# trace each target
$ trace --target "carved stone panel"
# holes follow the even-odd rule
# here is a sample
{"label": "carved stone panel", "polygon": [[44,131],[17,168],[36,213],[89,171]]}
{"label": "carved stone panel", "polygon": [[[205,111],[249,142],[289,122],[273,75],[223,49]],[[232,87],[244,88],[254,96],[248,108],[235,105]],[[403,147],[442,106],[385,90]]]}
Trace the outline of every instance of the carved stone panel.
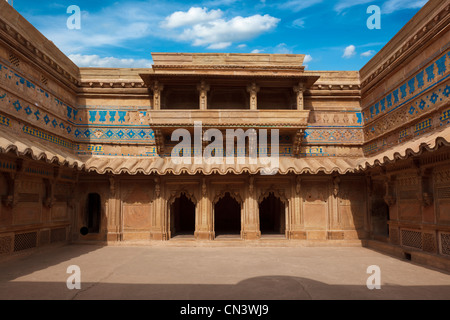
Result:
{"label": "carved stone panel", "polygon": [[328,184],[325,182],[305,182],[303,188],[302,196],[303,200],[303,214],[304,226],[308,229],[323,230],[327,230],[328,202]]}
{"label": "carved stone panel", "polygon": [[65,220],[68,218],[67,205],[66,203],[54,203],[56,204],[52,206],[51,211],[51,217],[53,221],[58,221]]}
{"label": "carved stone panel", "polygon": [[339,213],[337,226],[343,229],[359,229],[364,227],[364,217],[366,208],[365,199],[365,181],[343,181],[340,186],[340,190],[338,198],[338,207]]}
{"label": "carved stone panel", "polygon": [[124,226],[125,230],[129,229],[136,230],[150,230],[151,224],[151,209],[150,205],[124,205],[123,210]]}

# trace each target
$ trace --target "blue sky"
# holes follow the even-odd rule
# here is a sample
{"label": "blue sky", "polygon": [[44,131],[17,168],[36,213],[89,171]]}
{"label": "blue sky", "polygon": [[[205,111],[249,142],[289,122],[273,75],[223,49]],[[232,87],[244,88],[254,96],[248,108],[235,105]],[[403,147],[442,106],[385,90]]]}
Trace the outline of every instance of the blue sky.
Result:
{"label": "blue sky", "polygon": [[[291,53],[308,55],[305,63],[309,70],[358,70],[368,62],[417,12],[428,1],[424,0],[290,0],[284,1],[262,0],[232,0],[174,1],[158,0],[90,1],[84,0],[54,1],[14,0],[14,8],[55,44],[79,66],[102,67],[151,67],[151,52],[184,52]],[[371,4],[381,7],[381,30],[369,30],[366,23],[369,16],[367,9]],[[81,10],[81,30],[71,30],[67,28],[67,19],[72,15],[67,13],[69,5],[78,5]]]}

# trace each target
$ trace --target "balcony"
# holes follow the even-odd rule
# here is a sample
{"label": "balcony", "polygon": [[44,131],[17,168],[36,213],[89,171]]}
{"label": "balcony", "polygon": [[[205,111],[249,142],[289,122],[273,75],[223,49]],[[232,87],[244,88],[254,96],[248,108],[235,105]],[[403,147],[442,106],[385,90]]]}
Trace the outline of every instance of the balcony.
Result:
{"label": "balcony", "polygon": [[259,128],[300,129],[307,126],[310,110],[153,110],[149,112],[149,124],[153,129],[176,128],[187,128],[194,127],[194,122],[201,121],[203,127],[224,128]]}

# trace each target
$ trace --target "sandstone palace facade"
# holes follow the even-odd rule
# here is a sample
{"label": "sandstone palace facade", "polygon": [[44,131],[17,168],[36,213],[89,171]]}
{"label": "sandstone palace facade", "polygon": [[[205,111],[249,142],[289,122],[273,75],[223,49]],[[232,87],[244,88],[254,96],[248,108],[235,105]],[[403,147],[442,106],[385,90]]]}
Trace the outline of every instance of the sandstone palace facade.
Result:
{"label": "sandstone palace facade", "polygon": [[[56,243],[72,242],[131,243],[169,243],[181,238],[196,243],[217,243],[220,239],[240,241],[249,245],[264,245],[266,239],[275,239],[288,245],[364,245],[435,266],[450,268],[450,22],[449,1],[430,1],[361,71],[308,71],[302,66],[304,55],[152,53],[154,68],[134,69],[79,68],[4,1],[0,3],[0,257]],[[193,133],[195,121],[202,121],[202,135],[208,130],[253,129],[279,132],[279,169],[275,175],[261,175],[262,166],[248,163],[222,164],[177,164],[170,160],[172,151],[177,144],[171,137],[175,130],[184,129]],[[200,148],[208,148],[204,140]]]}

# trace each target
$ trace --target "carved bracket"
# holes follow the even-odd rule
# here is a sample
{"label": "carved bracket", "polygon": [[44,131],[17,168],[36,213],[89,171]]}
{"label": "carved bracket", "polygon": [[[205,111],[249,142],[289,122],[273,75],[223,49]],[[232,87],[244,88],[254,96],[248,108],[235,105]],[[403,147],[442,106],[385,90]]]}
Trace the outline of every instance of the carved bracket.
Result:
{"label": "carved bracket", "polygon": [[390,206],[392,206],[396,204],[397,196],[396,198],[395,191],[395,176],[394,176],[390,178],[386,178],[385,184],[386,192],[385,196],[384,197],[384,201]]}
{"label": "carved bracket", "polygon": [[301,152],[301,147],[304,137],[304,131],[303,129],[299,129],[296,134],[294,138],[293,149],[293,154],[295,155],[299,155]]}
{"label": "carved bracket", "polygon": [[296,191],[297,195],[300,195],[301,191],[301,177],[300,175],[296,177]]}
{"label": "carved bracket", "polygon": [[337,198],[339,194],[340,188],[340,183],[341,181],[339,176],[335,176],[334,178],[333,176],[333,194],[335,198]]}
{"label": "carved bracket", "polygon": [[110,196],[114,196],[116,191],[116,180],[115,176],[111,175],[109,176],[110,190]]}
{"label": "carved bracket", "polygon": [[202,181],[202,195],[203,197],[207,197],[207,189],[206,178],[203,178]]}
{"label": "carved bracket", "polygon": [[7,183],[8,187],[8,193],[2,197],[2,201],[3,205],[9,208],[12,208],[16,206],[18,202],[17,183],[17,175],[14,173],[3,173]]}
{"label": "carved bracket", "polygon": [[253,195],[254,191],[254,179],[255,179],[252,175],[249,179],[249,194],[252,195]]}
{"label": "carved bracket", "polygon": [[160,178],[158,177],[157,176],[154,180],[155,184],[155,195],[156,199],[160,198],[161,194]]}
{"label": "carved bracket", "polygon": [[55,186],[56,182],[55,180],[45,179],[43,179],[46,191],[46,195],[43,201],[44,206],[49,207],[47,208],[52,208],[56,200],[54,196]]}
{"label": "carved bracket", "polygon": [[419,179],[419,196],[418,198],[421,202],[424,207],[427,207],[432,205],[434,200],[433,199],[433,194],[431,180],[431,175],[432,175],[431,171],[427,170],[423,170],[419,169],[418,171]]}

